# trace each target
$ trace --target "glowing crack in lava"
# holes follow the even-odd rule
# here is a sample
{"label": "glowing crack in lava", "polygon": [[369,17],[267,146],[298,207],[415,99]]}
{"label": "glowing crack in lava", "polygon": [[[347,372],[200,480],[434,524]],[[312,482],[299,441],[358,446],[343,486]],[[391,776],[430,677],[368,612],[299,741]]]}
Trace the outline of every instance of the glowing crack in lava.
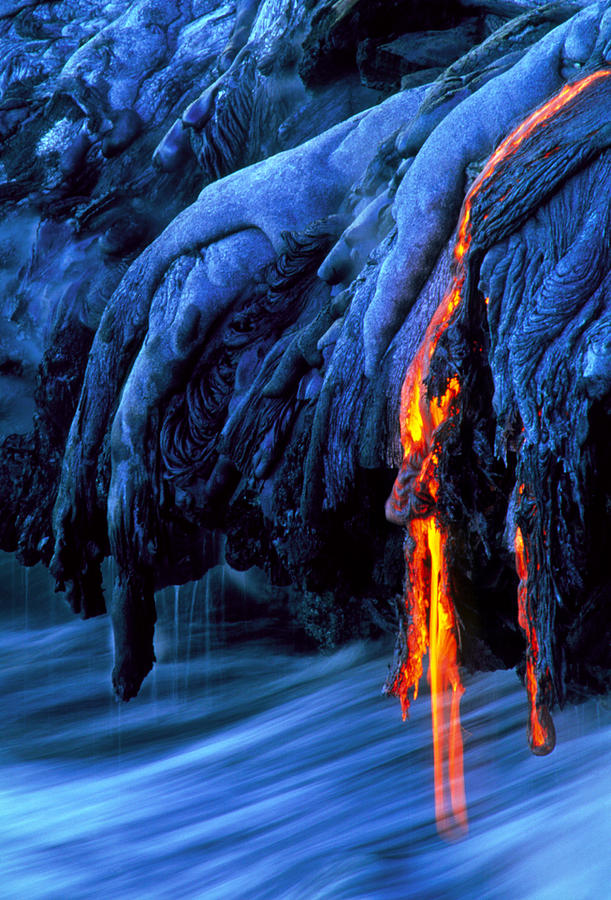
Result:
{"label": "glowing crack in lava", "polygon": [[[518,589],[518,621],[527,638],[526,670],[526,686],[529,702],[528,742],[532,752],[536,755],[546,755],[552,751],[555,745],[555,731],[552,719],[547,706],[541,699],[540,695],[545,692],[540,691],[536,673],[539,656],[538,639],[529,604],[528,589],[528,575],[529,557],[521,529],[517,527],[515,535],[515,544],[516,566],[520,581]],[[549,680],[549,671],[546,671],[546,679]]]}
{"label": "glowing crack in lava", "polygon": [[[425,655],[429,650],[429,676],[431,692],[436,816],[439,833],[451,837],[465,833],[468,826],[463,778],[462,745],[459,705],[463,691],[458,666],[456,614],[449,590],[446,556],[447,530],[436,508],[440,486],[437,475],[441,447],[438,429],[459,411],[460,387],[458,373],[451,375],[442,397],[429,397],[426,384],[430,363],[439,340],[462,301],[471,239],[471,210],[474,197],[502,161],[507,159],[537,127],[551,118],[594,81],[609,74],[609,70],[601,70],[565,87],[528,117],[496,149],[469,190],[463,204],[453,256],[452,282],[433,316],[418,351],[406,374],[401,393],[400,430],[404,459],[386,506],[387,519],[407,526],[406,633],[406,657],[389,691],[400,698],[404,720],[408,714],[410,688],[416,699]],[[540,755],[551,751],[554,745],[553,724],[546,705],[540,702],[536,673],[539,646],[528,602],[528,559],[520,530],[516,531],[516,561],[519,578],[519,622],[527,637],[527,687],[530,703],[529,740],[532,751]]]}

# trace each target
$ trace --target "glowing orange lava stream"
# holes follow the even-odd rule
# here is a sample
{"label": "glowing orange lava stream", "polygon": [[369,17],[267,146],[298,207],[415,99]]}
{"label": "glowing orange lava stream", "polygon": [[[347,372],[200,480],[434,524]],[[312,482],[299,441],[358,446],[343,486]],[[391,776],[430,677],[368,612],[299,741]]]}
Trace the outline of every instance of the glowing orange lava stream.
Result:
{"label": "glowing orange lava stream", "polygon": [[528,594],[528,574],[529,558],[521,530],[518,526],[515,535],[516,568],[520,581],[518,589],[518,622],[525,634],[527,641],[526,670],[526,686],[529,703],[528,741],[534,755],[547,755],[555,746],[555,733],[550,715],[546,705],[539,700],[539,688],[536,672],[539,659],[539,644],[529,605]]}
{"label": "glowing orange lava stream", "polygon": [[[409,690],[416,699],[425,655],[429,649],[429,676],[431,691],[435,787],[435,806],[438,830],[446,836],[458,836],[466,831],[468,826],[463,777],[463,752],[459,708],[463,688],[458,670],[456,616],[449,590],[446,563],[447,532],[436,511],[439,486],[437,471],[440,449],[435,440],[436,431],[456,410],[460,389],[458,374],[449,380],[444,394],[439,398],[428,398],[425,382],[436,346],[461,302],[466,273],[466,261],[471,243],[471,211],[473,199],[485,181],[491,177],[500,162],[511,156],[522,142],[536,127],[550,118],[595,80],[609,74],[609,69],[592,74],[573,84],[567,86],[533,113],[499,145],[471,187],[463,204],[454,254],[453,278],[427,329],[424,339],[406,374],[401,393],[400,431],[403,450],[403,463],[388,503],[390,510],[400,514],[405,508],[404,484],[410,484],[410,496],[424,501],[425,514],[411,512],[407,526],[412,546],[407,555],[407,657],[393,685],[393,692],[400,698],[404,720],[409,708]],[[537,636],[527,609],[528,560],[519,529],[516,535],[516,562],[520,579],[519,596],[519,621],[527,636],[527,686],[530,702],[530,732],[532,752],[548,752],[549,738],[539,713],[535,670],[538,656]]]}

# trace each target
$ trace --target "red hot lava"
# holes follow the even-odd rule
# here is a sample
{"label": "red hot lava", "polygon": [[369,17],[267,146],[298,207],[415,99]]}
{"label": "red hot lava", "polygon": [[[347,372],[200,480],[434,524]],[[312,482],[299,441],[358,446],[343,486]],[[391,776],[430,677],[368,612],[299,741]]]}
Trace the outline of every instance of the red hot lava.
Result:
{"label": "red hot lava", "polygon": [[[454,253],[452,282],[432,318],[423,341],[406,374],[401,393],[400,430],[403,449],[403,463],[386,506],[387,519],[403,524],[407,521],[408,538],[406,593],[407,631],[407,656],[391,689],[400,698],[404,720],[409,708],[409,690],[416,699],[425,655],[428,648],[434,749],[435,805],[438,830],[446,836],[460,835],[468,830],[463,778],[462,745],[459,705],[463,689],[458,667],[456,615],[449,590],[446,557],[447,529],[436,509],[440,485],[436,474],[441,451],[437,430],[459,409],[460,385],[457,372],[450,379],[442,397],[429,397],[425,382],[437,343],[461,303],[471,239],[471,211],[473,200],[485,181],[492,177],[499,163],[512,155],[527,136],[557,113],[592,82],[610,73],[604,69],[567,86],[533,113],[500,144],[470,188],[462,208]],[[518,595],[520,624],[527,637],[527,687],[530,703],[529,740],[533,753],[547,753],[554,747],[553,726],[547,707],[540,702],[537,678],[538,642],[528,602],[528,557],[519,528],[516,534],[516,563],[520,581]]]}
{"label": "red hot lava", "polygon": [[[536,673],[539,660],[539,645],[528,596],[528,577],[529,557],[521,529],[517,527],[515,537],[516,568],[520,579],[518,590],[518,621],[527,638],[526,668],[526,683],[529,705],[528,742],[532,752],[537,755],[546,755],[552,751],[555,745],[555,731],[552,719],[547,706],[540,698],[540,691]],[[550,671],[546,670],[545,676],[548,681]]]}

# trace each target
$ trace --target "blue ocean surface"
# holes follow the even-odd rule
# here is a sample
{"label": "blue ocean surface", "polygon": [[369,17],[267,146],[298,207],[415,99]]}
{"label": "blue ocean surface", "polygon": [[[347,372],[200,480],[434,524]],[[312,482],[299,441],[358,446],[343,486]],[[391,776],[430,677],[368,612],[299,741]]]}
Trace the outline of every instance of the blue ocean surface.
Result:
{"label": "blue ocean surface", "polygon": [[0,757],[0,897],[12,900],[99,898],[207,898],[257,900],[386,900],[460,898],[579,900],[611,897],[611,702],[605,697],[556,712],[557,748],[548,758],[531,756],[525,738],[526,700],[515,671],[467,676],[462,713],[469,834],[450,844],[438,836],[434,816],[430,707],[425,683],[405,725],[398,704],[380,695],[392,647],[387,642],[354,644],[324,655],[289,652],[279,641],[252,634],[250,622],[224,622],[222,595],[207,581],[158,594],[157,665],[136,700],[119,706],[111,696],[112,647],[108,618],[81,621],[69,613],[43,570],[25,571],[7,554],[0,558],[0,694],[2,734]]}

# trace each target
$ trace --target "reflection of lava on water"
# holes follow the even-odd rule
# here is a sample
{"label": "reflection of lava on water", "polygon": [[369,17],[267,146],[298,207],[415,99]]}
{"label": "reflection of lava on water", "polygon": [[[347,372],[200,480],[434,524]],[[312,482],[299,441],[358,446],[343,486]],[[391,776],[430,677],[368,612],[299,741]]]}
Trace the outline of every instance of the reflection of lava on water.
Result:
{"label": "reflection of lava on water", "polygon": [[[456,615],[449,591],[446,552],[448,528],[436,509],[439,491],[438,464],[443,449],[439,437],[439,427],[460,412],[460,373],[451,372],[441,397],[429,397],[426,379],[438,343],[462,301],[472,237],[471,204],[484,183],[493,176],[499,163],[510,158],[525,139],[583,92],[590,84],[610,74],[603,69],[567,86],[533,113],[499,145],[471,187],[463,204],[453,256],[453,277],[450,287],[434,314],[421,345],[408,370],[402,387],[400,421],[403,461],[386,508],[387,519],[407,526],[406,655],[390,689],[401,701],[404,720],[409,708],[409,689],[417,697],[423,657],[429,649],[435,784],[435,807],[439,833],[450,836],[466,832],[467,820],[463,780],[462,743],[459,709],[460,697],[463,691],[458,668]],[[527,638],[526,683],[530,709],[528,731],[530,748],[537,756],[551,752],[555,743],[554,726],[549,712],[550,674],[540,659],[538,640],[528,595],[529,553],[520,527],[515,532],[516,567],[520,580],[518,591],[518,621]]]}

